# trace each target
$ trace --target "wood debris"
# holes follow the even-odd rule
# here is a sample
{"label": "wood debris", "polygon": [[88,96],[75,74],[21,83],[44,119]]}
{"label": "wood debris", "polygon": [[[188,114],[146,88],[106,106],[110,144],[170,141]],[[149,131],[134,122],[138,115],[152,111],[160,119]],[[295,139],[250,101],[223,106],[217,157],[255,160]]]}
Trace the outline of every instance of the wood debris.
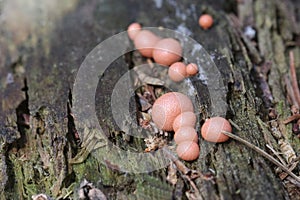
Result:
{"label": "wood debris", "polygon": [[88,199],[95,200],[99,200],[97,199],[105,200],[107,199],[103,192],[99,189],[95,187],[92,183],[88,182],[85,178],[80,184],[80,187],[78,191],[78,196],[80,200],[90,200]]}

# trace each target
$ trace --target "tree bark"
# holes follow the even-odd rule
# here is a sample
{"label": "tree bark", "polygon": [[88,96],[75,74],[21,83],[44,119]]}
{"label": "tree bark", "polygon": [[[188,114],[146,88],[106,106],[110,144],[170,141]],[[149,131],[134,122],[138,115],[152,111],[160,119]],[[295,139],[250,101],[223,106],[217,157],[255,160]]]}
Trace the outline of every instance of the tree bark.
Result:
{"label": "tree bark", "polygon": [[[264,1],[260,0],[226,1],[152,1],[114,0],[100,1],[96,0],[80,1],[70,0],[62,2],[50,1],[45,5],[38,6],[38,2],[26,5],[17,0],[7,1],[0,3],[1,14],[6,17],[1,27],[0,46],[1,55],[0,60],[1,99],[0,126],[1,133],[0,180],[1,199],[29,199],[38,194],[44,194],[55,199],[79,199],[81,192],[85,191],[86,197],[91,189],[103,199],[103,194],[109,199],[299,199],[300,195],[299,184],[266,159],[248,147],[234,140],[225,143],[213,145],[209,144],[199,137],[199,143],[202,157],[193,162],[178,161],[173,150],[175,146],[171,141],[172,135],[163,139],[170,142],[164,155],[169,159],[168,165],[148,173],[125,173],[122,167],[143,168],[162,163],[140,162],[134,159],[120,165],[118,160],[124,159],[122,152],[142,152],[146,149],[144,139],[131,136],[127,133],[135,133],[135,128],[129,125],[127,132],[121,129],[114,120],[110,106],[112,93],[116,83],[124,73],[138,65],[149,63],[136,52],[130,52],[114,61],[100,79],[96,92],[96,108],[98,120],[105,134],[99,137],[92,135],[98,131],[86,125],[80,126],[73,106],[74,94],[73,86],[79,67],[89,52],[100,43],[114,34],[124,31],[131,22],[136,21],[142,23],[144,27],[156,27],[161,26],[172,30],[183,31],[202,45],[211,57],[221,75],[220,79],[225,91],[224,99],[226,110],[225,117],[234,121],[233,133],[241,137],[264,150],[290,168],[294,165],[293,172],[299,176],[300,166],[296,160],[300,152],[300,141],[293,129],[295,122],[286,125],[282,122],[292,115],[290,106],[297,104],[291,95],[290,60],[289,53],[294,52],[296,72],[299,75],[299,33],[300,5],[299,1],[285,0]],[[196,93],[195,109],[198,115],[197,132],[206,118],[216,115],[212,110],[213,105],[207,85],[200,78],[189,78]],[[210,13],[214,19],[214,26],[208,30],[201,29],[198,24],[198,19],[201,13]],[[130,104],[131,117],[140,118],[138,97],[132,96]],[[106,154],[111,150],[106,139],[119,149],[115,155]],[[245,32],[247,27],[256,32],[253,38]],[[131,40],[117,42],[130,46]],[[171,174],[176,181],[172,183],[168,181]],[[16,9],[15,16],[10,14],[12,7]],[[90,183],[83,186],[84,178]],[[195,55],[196,60],[202,55]],[[131,80],[134,85],[135,76]]]}

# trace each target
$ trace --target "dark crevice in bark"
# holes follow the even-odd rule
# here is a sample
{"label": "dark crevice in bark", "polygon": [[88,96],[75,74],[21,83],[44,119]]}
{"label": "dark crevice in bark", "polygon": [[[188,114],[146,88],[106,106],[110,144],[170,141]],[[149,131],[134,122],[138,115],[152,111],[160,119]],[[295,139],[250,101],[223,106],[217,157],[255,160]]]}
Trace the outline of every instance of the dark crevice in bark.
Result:
{"label": "dark crevice in bark", "polygon": [[5,152],[6,168],[6,173],[7,177],[9,177],[5,186],[5,190],[9,192],[10,191],[12,192],[14,188],[18,181],[15,176],[15,167],[9,156],[12,153],[17,153],[18,149],[22,148],[26,145],[27,139],[25,133],[27,129],[29,129],[29,120],[30,115],[29,104],[29,97],[28,92],[29,88],[28,87],[26,77],[24,80],[24,86],[21,90],[25,93],[25,99],[18,105],[16,109],[17,122],[17,127],[19,134],[20,132],[19,138],[14,141],[9,145],[8,144]]}
{"label": "dark crevice in bark", "polygon": [[[70,144],[72,151],[72,156],[74,156],[78,153],[78,149],[81,145],[82,142],[78,132],[76,128],[76,127],[73,114],[71,109],[72,101],[69,101],[67,104],[67,120],[68,118],[67,126],[68,128],[66,136],[67,139]],[[71,91],[70,92],[71,94]]]}
{"label": "dark crevice in bark", "polygon": [[17,122],[18,130],[20,133],[20,138],[14,142],[15,143],[11,146],[16,146],[18,149],[24,147],[27,141],[25,134],[26,129],[30,128],[29,126],[30,121],[29,100],[28,90],[27,81],[25,77],[24,82],[24,86],[21,90],[25,93],[25,100],[24,100],[20,103],[16,109]]}

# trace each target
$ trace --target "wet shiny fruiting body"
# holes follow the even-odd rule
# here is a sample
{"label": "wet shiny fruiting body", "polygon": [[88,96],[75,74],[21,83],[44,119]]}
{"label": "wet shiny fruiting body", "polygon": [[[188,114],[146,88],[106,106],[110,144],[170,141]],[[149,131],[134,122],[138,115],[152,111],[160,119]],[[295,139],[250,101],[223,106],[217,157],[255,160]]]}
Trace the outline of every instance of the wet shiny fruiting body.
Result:
{"label": "wet shiny fruiting body", "polygon": [[161,39],[155,46],[153,52],[153,58],[155,62],[164,66],[169,66],[174,63],[180,60],[182,56],[182,48],[179,42],[179,41],[176,40],[172,38],[163,38],[165,39]]}
{"label": "wet shiny fruiting body", "polygon": [[136,48],[141,54],[142,55],[149,58],[153,56],[153,49],[156,44],[160,39],[160,38],[150,31],[146,30],[142,30],[138,32],[138,33],[134,38],[134,44]]}
{"label": "wet shiny fruiting body", "polygon": [[128,35],[131,40],[135,40],[134,39],[138,33],[142,30],[142,26],[138,23],[135,22],[135,23],[130,24],[128,27],[127,31]]}
{"label": "wet shiny fruiting body", "polygon": [[196,130],[192,127],[188,126],[184,126],[182,127],[181,127],[176,131],[174,136],[174,140],[176,144],[179,144],[184,141],[192,141],[196,143],[198,142],[198,136]]}
{"label": "wet shiny fruiting body", "polygon": [[213,17],[211,15],[207,14],[202,14],[204,15],[201,15],[198,22],[201,27],[205,30],[210,28],[213,24]]}
{"label": "wet shiny fruiting body", "polygon": [[196,117],[195,113],[191,112],[184,112],[182,113],[176,117],[173,123],[173,129],[175,132],[181,127],[186,126],[195,127],[196,123]]}
{"label": "wet shiny fruiting body", "polygon": [[179,143],[176,149],[177,154],[179,157],[180,158],[186,161],[192,161],[198,158],[200,151],[198,144],[192,141],[184,141],[180,143]]}
{"label": "wet shiny fruiting body", "polygon": [[192,112],[194,111],[192,102],[189,98],[189,97],[181,93],[177,92],[170,92],[163,95],[157,99],[153,105],[152,110],[152,119],[158,128],[167,131],[173,131],[173,123],[176,117],[183,112],[188,112],[188,111]]}
{"label": "wet shiny fruiting body", "polygon": [[232,128],[230,124],[225,118],[219,117],[212,117],[214,118],[207,119],[203,125],[201,129],[201,134],[202,136],[206,141],[218,143],[227,141],[229,138],[228,136],[222,133],[222,131],[232,132]]}
{"label": "wet shiny fruiting body", "polygon": [[171,65],[168,70],[168,74],[171,80],[175,82],[179,82],[183,80],[184,80],[187,75],[186,70],[186,65],[182,62],[176,62],[172,64]]}
{"label": "wet shiny fruiting body", "polygon": [[186,71],[187,75],[192,76],[196,75],[198,72],[198,67],[195,63],[191,63],[186,66]]}

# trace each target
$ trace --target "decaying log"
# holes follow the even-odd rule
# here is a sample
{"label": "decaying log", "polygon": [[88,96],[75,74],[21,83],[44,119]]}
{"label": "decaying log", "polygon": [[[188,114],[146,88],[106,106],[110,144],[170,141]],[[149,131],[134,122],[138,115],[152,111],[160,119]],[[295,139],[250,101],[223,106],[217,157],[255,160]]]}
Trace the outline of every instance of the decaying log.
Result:
{"label": "decaying log", "polygon": [[[171,141],[172,135],[162,136],[168,144],[151,137],[147,141],[156,141],[155,146],[147,150],[167,148],[163,154],[169,160],[166,166],[147,173],[129,173],[124,171],[124,167],[143,168],[160,163],[142,163],[137,159],[118,164],[123,155],[123,151],[134,152],[142,152],[147,148],[143,138],[134,137],[128,133],[136,133],[134,126],[128,125],[127,130],[120,129],[114,120],[110,106],[113,89],[118,80],[130,69],[135,69],[130,84],[135,84],[135,78],[142,76],[135,66],[143,64],[153,68],[151,61],[141,57],[137,52],[130,52],[116,59],[99,79],[95,99],[98,120],[105,134],[99,136],[95,127],[79,126],[73,101],[76,97],[73,86],[79,68],[90,51],[100,43],[114,34],[124,31],[131,22],[138,21],[146,27],[163,27],[183,33],[201,44],[215,64],[220,74],[220,82],[223,86],[224,116],[233,122],[233,133],[245,139],[268,153],[299,176],[300,141],[292,129],[292,124],[284,124],[291,115],[292,98],[287,96],[292,90],[286,83],[289,79],[289,52],[293,51],[296,74],[299,78],[300,55],[299,42],[300,35],[299,18],[300,2],[293,0],[284,0],[264,1],[260,0],[202,1],[189,1],[157,0],[153,1],[113,0],[88,0],[46,1],[47,6],[39,5],[39,1],[33,1],[27,5],[18,0],[0,2],[0,10],[5,19],[1,19],[0,52],[0,84],[0,130],[1,134],[0,147],[0,185],[1,199],[29,199],[39,197],[34,195],[45,194],[44,198],[65,199],[77,199],[81,197],[99,197],[105,195],[107,199],[299,199],[300,194],[299,183],[259,154],[238,141],[232,140],[222,144],[209,144],[199,137],[201,152],[199,159],[193,162],[185,162],[177,159],[174,152],[175,145]],[[212,110],[213,105],[207,84],[197,77],[191,77],[190,81],[196,96],[195,106],[198,117],[197,130],[206,118],[216,115]],[[198,17],[203,13],[210,13],[215,21],[212,29],[204,30],[198,26]],[[139,98],[137,94],[131,98],[130,105],[131,117],[139,123]],[[106,139],[119,148],[116,155],[109,155],[110,147]],[[149,91],[162,83],[156,79],[149,79]],[[133,44],[130,40],[116,41],[129,46]],[[11,16],[12,8],[16,14]],[[195,60],[202,55],[195,55]]]}

